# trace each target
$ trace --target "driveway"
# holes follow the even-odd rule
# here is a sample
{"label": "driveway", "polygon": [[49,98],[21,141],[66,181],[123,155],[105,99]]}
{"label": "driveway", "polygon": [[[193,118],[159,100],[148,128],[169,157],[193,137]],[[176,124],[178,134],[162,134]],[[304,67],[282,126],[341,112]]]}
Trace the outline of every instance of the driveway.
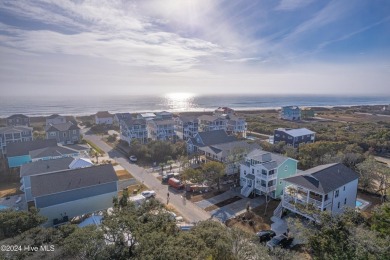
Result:
{"label": "driveway", "polygon": [[243,213],[246,211],[246,206],[248,202],[250,203],[250,207],[253,208],[257,207],[265,203],[265,199],[262,195],[261,197],[257,197],[253,199],[247,198],[245,198],[217,209],[210,212],[211,216],[212,216],[218,219],[223,222],[227,220]]}
{"label": "driveway", "polygon": [[101,140],[99,136],[89,134],[85,134],[84,138],[94,143],[101,149],[108,154],[110,158],[116,161],[124,167],[128,171],[139,181],[142,182],[152,190],[156,191],[156,198],[163,203],[167,203],[167,193],[169,192],[169,203],[186,219],[190,222],[196,222],[206,220],[211,218],[210,214],[197,207],[195,204],[189,201],[182,197],[180,193],[176,194],[169,191],[167,185],[163,185],[160,181],[155,178],[152,173],[148,172],[144,168],[140,167],[135,164],[130,164],[119,151],[113,150],[111,147]]}
{"label": "driveway", "polygon": [[208,207],[218,203],[226,200],[235,196],[240,196],[240,194],[236,192],[229,190],[219,195],[212,197],[208,199],[200,200],[202,201],[195,202],[196,205],[201,208],[204,209]]}

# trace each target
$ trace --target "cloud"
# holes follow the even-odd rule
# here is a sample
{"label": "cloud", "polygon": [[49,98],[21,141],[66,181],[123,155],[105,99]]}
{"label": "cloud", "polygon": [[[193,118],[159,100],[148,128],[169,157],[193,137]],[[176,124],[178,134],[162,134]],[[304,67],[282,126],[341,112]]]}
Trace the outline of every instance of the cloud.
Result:
{"label": "cloud", "polygon": [[281,0],[279,4],[275,9],[275,10],[290,11],[305,7],[313,2],[313,0]]}

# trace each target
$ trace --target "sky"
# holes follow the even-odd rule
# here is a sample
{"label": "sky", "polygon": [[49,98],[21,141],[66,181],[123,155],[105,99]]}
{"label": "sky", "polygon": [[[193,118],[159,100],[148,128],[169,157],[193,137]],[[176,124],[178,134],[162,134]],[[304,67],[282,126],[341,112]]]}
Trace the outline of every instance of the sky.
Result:
{"label": "sky", "polygon": [[185,92],[201,94],[319,94],[352,95],[390,95],[390,0],[320,0],[111,0],[87,1],[79,0],[68,1],[56,0],[0,0],[0,95],[110,95],[162,94],[176,92]]}

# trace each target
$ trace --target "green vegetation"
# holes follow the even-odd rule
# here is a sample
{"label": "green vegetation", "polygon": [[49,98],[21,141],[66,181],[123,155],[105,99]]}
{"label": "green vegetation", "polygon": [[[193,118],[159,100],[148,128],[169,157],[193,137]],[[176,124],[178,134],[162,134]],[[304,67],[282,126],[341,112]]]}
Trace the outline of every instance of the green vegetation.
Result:
{"label": "green vegetation", "polygon": [[152,162],[161,163],[167,163],[168,161],[175,160],[186,154],[186,146],[185,142],[181,141],[174,143],[167,141],[151,141],[144,145],[139,143],[138,140],[134,140],[130,146],[128,155],[134,155],[141,161],[148,163],[154,163]]}
{"label": "green vegetation", "polygon": [[[311,223],[305,226],[295,223],[295,228],[300,231],[300,238],[306,240],[306,246],[312,253],[313,259],[390,259],[389,242],[389,237],[388,232],[382,235],[375,230],[374,226],[370,229],[370,221],[365,220],[360,213],[352,209],[350,209],[341,214],[332,217],[328,212],[322,212],[319,223]],[[384,213],[379,210],[375,219],[382,225],[387,222]]]}

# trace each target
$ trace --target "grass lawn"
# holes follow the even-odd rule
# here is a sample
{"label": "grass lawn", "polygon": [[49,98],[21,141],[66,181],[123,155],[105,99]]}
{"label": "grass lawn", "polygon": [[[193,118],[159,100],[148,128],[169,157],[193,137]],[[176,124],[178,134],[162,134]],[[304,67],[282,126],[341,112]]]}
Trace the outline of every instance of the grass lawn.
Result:
{"label": "grass lawn", "polygon": [[126,170],[120,170],[116,171],[116,174],[119,180],[124,180],[133,178],[133,176]]}
{"label": "grass lawn", "polygon": [[251,219],[254,223],[250,226],[249,222],[239,221],[240,217],[245,216],[246,213],[242,213],[242,214],[235,218],[230,219],[226,221],[226,225],[229,227],[235,227],[240,228],[240,229],[253,234],[261,230],[267,229],[271,229],[271,223],[272,225],[271,217],[273,216],[273,212],[279,204],[280,202],[281,201],[271,200],[268,205],[267,212],[266,216],[265,214],[264,216],[265,204],[262,205],[251,210],[253,212],[253,216]]}
{"label": "grass lawn", "polygon": [[21,194],[24,193],[19,189],[21,185],[21,183],[19,182],[10,182],[8,183],[0,183],[0,197],[4,197],[9,196]]}

